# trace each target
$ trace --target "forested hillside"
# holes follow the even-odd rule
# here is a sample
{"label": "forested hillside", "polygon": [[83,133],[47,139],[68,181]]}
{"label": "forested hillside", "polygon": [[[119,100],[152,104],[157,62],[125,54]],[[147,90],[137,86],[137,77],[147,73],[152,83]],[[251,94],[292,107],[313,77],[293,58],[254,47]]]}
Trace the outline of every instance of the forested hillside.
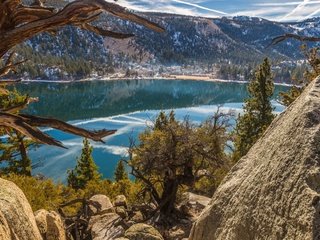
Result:
{"label": "forested hillside", "polygon": [[[311,36],[320,34],[320,19],[316,18],[298,23],[278,23],[259,18],[241,17],[214,19],[159,13],[143,13],[144,16],[162,25],[166,29],[166,33],[156,33],[129,22],[120,20],[108,15],[103,16],[96,24],[109,30],[132,33],[137,36],[126,40],[105,39],[88,31],[77,29],[73,27],[65,27],[53,36],[49,34],[41,34],[16,49],[20,58],[31,60],[20,68],[18,76],[28,79],[60,79],[69,80],[110,75],[116,72],[128,76],[152,76],[166,73],[177,74],[184,73],[211,74],[215,77],[230,79],[238,79],[247,80],[256,64],[266,55],[272,59],[277,81],[288,81],[291,74],[301,75],[305,68],[303,62],[299,61],[304,58],[299,48],[300,42],[292,40],[274,46],[268,47],[273,37],[286,33],[294,33]],[[50,4],[63,5],[64,1],[50,1]],[[104,22],[108,22],[107,27]]]}

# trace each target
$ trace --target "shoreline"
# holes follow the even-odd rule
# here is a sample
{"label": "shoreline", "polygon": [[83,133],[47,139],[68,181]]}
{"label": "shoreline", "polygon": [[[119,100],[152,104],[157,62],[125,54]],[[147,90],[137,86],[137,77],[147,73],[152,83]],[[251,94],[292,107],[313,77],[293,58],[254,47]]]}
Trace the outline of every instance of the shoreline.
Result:
{"label": "shoreline", "polygon": [[[167,77],[160,76],[162,77],[154,76],[156,77],[141,77],[137,78],[129,77],[123,77],[113,78],[107,77],[93,78],[89,78],[77,80],[23,80],[20,82],[25,83],[71,83],[80,82],[101,81],[121,81],[126,80],[124,81],[139,80],[177,80],[182,81],[180,80],[193,81],[203,81],[207,82],[226,83],[232,83],[245,84],[249,82],[247,81],[235,80],[230,80],[215,78],[211,78],[208,76],[185,75],[184,75],[171,75]],[[274,85],[281,86],[291,87],[295,85],[294,84],[282,83],[276,83],[275,81]]]}

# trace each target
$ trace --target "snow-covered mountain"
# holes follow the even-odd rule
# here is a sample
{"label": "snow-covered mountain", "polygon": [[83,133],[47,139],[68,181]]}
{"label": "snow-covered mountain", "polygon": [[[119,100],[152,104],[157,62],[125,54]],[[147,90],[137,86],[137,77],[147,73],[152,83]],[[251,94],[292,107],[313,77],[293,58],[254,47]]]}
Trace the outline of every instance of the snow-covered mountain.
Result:
{"label": "snow-covered mountain", "polygon": [[126,24],[126,31],[132,30],[137,36],[135,44],[156,56],[156,58],[165,62],[184,61],[207,61],[218,62],[222,60],[227,60],[235,63],[240,62],[240,63],[254,61],[266,56],[275,59],[296,60],[302,58],[299,47],[302,43],[295,40],[290,40],[268,48],[273,38],[286,33],[293,33],[310,36],[320,36],[320,18],[311,19],[304,22],[296,23],[282,23],[274,22],[259,18],[245,17],[246,16],[229,18],[212,19],[164,14],[154,14],[146,14],[152,20],[159,23],[166,28],[167,32],[163,34],[151,33],[144,29],[137,27],[133,24]]}
{"label": "snow-covered mountain", "polygon": [[221,65],[253,66],[267,56],[271,58],[275,64],[284,64],[295,66],[298,60],[304,59],[300,50],[301,42],[294,40],[285,41],[274,46],[267,47],[274,37],[287,33],[293,33],[310,36],[320,36],[320,18],[315,18],[295,23],[284,23],[274,22],[263,19],[243,16],[228,18],[224,17],[217,19],[204,18],[161,13],[139,13],[143,16],[161,25],[166,29],[166,33],[156,33],[138,25],[109,16],[103,16],[96,24],[118,32],[134,33],[135,37],[125,40],[105,39],[90,32],[80,30],[70,26],[63,29],[55,36],[47,34],[42,34],[30,40],[18,48],[20,56],[32,60],[21,69],[20,74],[28,78],[60,79],[65,78],[73,79],[85,77],[91,75],[102,75],[121,71],[125,72],[138,66],[143,66],[144,70],[148,69],[152,72],[156,71],[160,72],[168,66],[192,66],[198,71],[208,65],[208,72],[213,65],[217,70]]}

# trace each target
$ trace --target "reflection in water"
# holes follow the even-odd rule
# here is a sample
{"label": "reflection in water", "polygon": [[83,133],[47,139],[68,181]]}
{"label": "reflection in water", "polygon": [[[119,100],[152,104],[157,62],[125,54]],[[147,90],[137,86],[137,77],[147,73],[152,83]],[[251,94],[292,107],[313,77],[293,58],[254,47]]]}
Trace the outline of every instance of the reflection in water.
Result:
{"label": "reflection in water", "polygon": [[[215,112],[217,105],[223,104],[225,110],[232,109],[241,109],[243,100],[247,97],[246,84],[228,83],[217,83],[197,81],[176,80],[172,81],[168,80],[119,80],[117,81],[100,81],[67,83],[40,83],[20,84],[17,88],[21,91],[40,98],[39,102],[31,104],[26,111],[29,113],[44,116],[50,116],[65,120],[88,129],[98,129],[105,128],[118,130],[116,134],[106,138],[106,144],[92,142],[94,147],[93,156],[104,177],[112,178],[114,169],[119,159],[126,156],[129,136],[136,137],[144,129],[146,124],[157,115],[160,109],[176,109],[177,119],[182,119],[187,114],[193,122],[200,123]],[[57,180],[65,181],[65,174],[67,169],[73,168],[76,162],[76,157],[80,154],[83,140],[79,137],[48,129],[47,133],[60,140],[68,148],[67,150],[49,146],[43,146],[30,152],[31,159],[40,166],[33,173],[42,173]],[[286,90],[286,87],[276,86],[276,93]],[[283,107],[276,103],[277,111],[282,111]]]}
{"label": "reflection in water", "polygon": [[[235,102],[242,102],[246,96],[246,85],[234,83],[216,83],[200,81],[195,81],[177,80],[173,81],[167,80],[117,80],[113,81],[104,81],[78,82],[65,84],[61,83],[42,83],[20,84],[18,89],[31,95],[40,97],[40,101],[31,105],[26,112],[44,116],[52,116],[64,120],[73,120],[102,117],[111,116],[137,111],[152,109],[167,109],[187,107],[203,105],[214,105]],[[285,87],[277,87],[277,91],[285,89]]]}

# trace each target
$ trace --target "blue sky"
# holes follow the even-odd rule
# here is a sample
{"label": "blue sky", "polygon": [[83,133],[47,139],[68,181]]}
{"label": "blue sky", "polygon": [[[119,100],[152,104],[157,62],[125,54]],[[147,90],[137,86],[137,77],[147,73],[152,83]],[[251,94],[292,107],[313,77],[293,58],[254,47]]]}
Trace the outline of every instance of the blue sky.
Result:
{"label": "blue sky", "polygon": [[186,15],[205,16],[209,17],[230,16],[239,16],[241,15],[261,17],[278,21],[299,21],[316,16],[320,16],[320,0],[288,1],[290,0],[158,0],[154,1],[146,0],[119,0],[118,4],[128,7],[135,10],[146,11],[154,11],[174,13]]}

